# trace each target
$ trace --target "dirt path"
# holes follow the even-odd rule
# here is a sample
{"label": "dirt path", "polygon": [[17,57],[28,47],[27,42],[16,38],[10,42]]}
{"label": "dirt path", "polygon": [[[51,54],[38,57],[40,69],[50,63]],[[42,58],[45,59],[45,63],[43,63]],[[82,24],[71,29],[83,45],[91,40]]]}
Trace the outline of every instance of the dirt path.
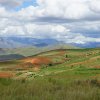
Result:
{"label": "dirt path", "polygon": [[79,66],[71,69],[70,69],[58,71],[52,72],[47,72],[44,74],[39,74],[37,75],[41,77],[53,74],[59,74],[59,73],[71,71],[79,68]]}
{"label": "dirt path", "polygon": [[95,57],[91,58],[88,60],[83,61],[70,64],[70,66],[73,65],[78,65],[82,64],[91,63],[91,62],[97,60],[95,59],[100,58],[100,56]]}

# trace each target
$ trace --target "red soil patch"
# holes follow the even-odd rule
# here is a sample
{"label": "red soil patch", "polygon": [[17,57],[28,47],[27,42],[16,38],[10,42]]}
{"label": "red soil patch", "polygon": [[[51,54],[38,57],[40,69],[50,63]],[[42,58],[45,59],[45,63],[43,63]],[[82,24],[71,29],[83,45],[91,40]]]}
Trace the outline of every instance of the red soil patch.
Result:
{"label": "red soil patch", "polygon": [[35,58],[28,58],[24,60],[24,62],[29,63],[31,63],[35,65],[48,64],[52,62],[50,58],[46,57],[37,57]]}
{"label": "red soil patch", "polygon": [[13,74],[5,72],[0,72],[0,78],[9,78],[13,77]]}
{"label": "red soil patch", "polygon": [[100,66],[96,66],[93,68],[97,68],[100,69]]}
{"label": "red soil patch", "polygon": [[18,70],[24,70],[33,69],[34,71],[38,71],[40,69],[41,65],[47,65],[51,63],[52,63],[51,59],[47,57],[37,57],[31,58],[32,57],[28,58],[22,60],[22,64],[17,65],[15,68],[15,69],[18,68]]}

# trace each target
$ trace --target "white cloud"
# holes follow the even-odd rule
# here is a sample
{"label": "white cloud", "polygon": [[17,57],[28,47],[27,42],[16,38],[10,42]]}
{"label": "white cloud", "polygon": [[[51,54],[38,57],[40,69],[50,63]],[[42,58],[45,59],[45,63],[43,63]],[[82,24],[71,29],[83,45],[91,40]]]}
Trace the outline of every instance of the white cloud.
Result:
{"label": "white cloud", "polygon": [[70,33],[68,33],[64,36],[61,35],[60,37],[55,37],[58,39],[56,40],[62,41],[66,43],[73,43],[80,44],[84,44],[92,42],[100,42],[100,37],[96,38],[91,37],[87,37],[79,33],[75,34],[68,32]]}
{"label": "white cloud", "polygon": [[4,18],[9,16],[9,14],[4,7],[0,7],[0,19],[1,17]]}
{"label": "white cloud", "polygon": [[100,13],[100,0],[92,0],[90,1],[90,5],[89,5],[91,10],[92,10],[97,13]]}
{"label": "white cloud", "polygon": [[[88,34],[90,34],[90,38],[89,35],[87,38],[85,35],[81,34],[86,31],[100,31],[100,0],[51,0],[37,0],[38,6],[31,6],[24,8],[23,8],[18,11],[12,11],[8,9],[8,10],[5,8],[10,7],[17,6],[22,4],[25,0],[0,0],[0,35],[7,35],[9,36],[16,35],[31,36],[35,38],[53,38],[59,40],[64,41],[67,43],[78,43],[83,44],[87,42],[100,42],[100,38],[95,38],[91,37],[91,33]],[[58,20],[58,23],[57,21],[55,20]],[[60,20],[61,23],[59,23]],[[71,21],[70,22],[70,23],[67,22]]]}
{"label": "white cloud", "polygon": [[[99,7],[100,1],[98,0],[99,1],[95,0],[56,0],[50,1],[52,0],[37,0],[38,5],[39,5],[38,7],[42,9],[43,9],[43,13],[41,13],[45,16],[44,17],[48,16],[57,17],[68,19],[82,19],[90,17],[91,19],[91,16],[96,17],[98,16],[94,14],[96,9],[96,11],[99,11],[100,9],[100,5]],[[99,15],[99,12],[98,13]]]}
{"label": "white cloud", "polygon": [[70,30],[65,28],[64,26],[58,25],[56,26],[52,26],[52,30],[51,28],[52,32],[64,33],[62,32],[69,32]]}
{"label": "white cloud", "polygon": [[[19,11],[15,13],[13,13],[14,17],[15,17],[21,20],[30,20],[34,19],[32,20],[43,18],[49,19],[46,21],[49,21],[50,19],[51,18],[56,20],[56,18],[59,18],[59,20],[65,19],[69,20],[69,19],[73,21],[74,20],[82,20],[84,19],[89,20],[93,20],[93,19],[97,20],[99,19],[100,21],[100,1],[98,0],[81,0],[83,1],[79,0],[53,0],[51,3],[51,0],[37,0],[38,6],[30,6],[26,8],[23,8]],[[19,1],[17,0],[12,1],[15,2],[21,2],[26,0]],[[4,3],[6,3],[9,1],[5,0],[4,1]],[[13,0],[10,0],[9,4],[11,1]],[[1,3],[2,5],[2,2]]]}
{"label": "white cloud", "polygon": [[62,25],[55,25],[57,24],[50,25],[40,25],[32,24],[28,24],[23,27],[26,29],[27,33],[27,35],[30,35],[36,38],[55,38],[55,39],[59,36],[57,35],[63,36],[67,34],[70,30],[66,28]]}
{"label": "white cloud", "polygon": [[[53,17],[63,19],[87,19],[92,18],[96,19],[99,18],[100,20],[100,0],[52,0],[54,1],[48,0],[37,0],[37,2],[38,6],[34,7],[35,6],[30,6],[26,8],[21,9],[20,11],[16,13],[17,17],[19,15],[21,17],[25,17],[30,16],[34,18],[32,19],[36,18],[45,17],[50,17],[48,18]],[[3,7],[7,8],[5,7],[11,5],[15,6],[15,5],[17,6],[21,4],[25,1],[28,1],[26,0],[0,0],[0,4],[5,6]]]}
{"label": "white cloud", "polygon": [[91,42],[100,42],[100,38],[98,38],[86,37],[80,34],[80,35],[77,36],[72,39],[68,38],[68,41],[67,39],[66,43],[70,43],[83,44]]}
{"label": "white cloud", "polygon": [[15,35],[16,36],[15,32],[16,33],[18,34],[16,35],[25,35],[25,34],[22,27],[18,26],[9,26],[7,27],[1,31],[1,35],[4,34],[4,35],[13,36]]}
{"label": "white cloud", "polygon": [[80,3],[74,3],[76,4],[72,4],[66,8],[65,15],[64,16],[65,18],[76,19],[85,18],[83,17],[88,16],[89,11],[88,7],[84,4]]}

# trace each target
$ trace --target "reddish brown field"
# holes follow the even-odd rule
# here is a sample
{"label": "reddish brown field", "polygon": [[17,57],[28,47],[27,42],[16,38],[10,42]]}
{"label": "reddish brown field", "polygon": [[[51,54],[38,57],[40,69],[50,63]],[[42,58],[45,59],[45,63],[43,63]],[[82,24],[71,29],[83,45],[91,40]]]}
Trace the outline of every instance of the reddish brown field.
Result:
{"label": "reddish brown field", "polygon": [[51,63],[52,63],[52,62],[51,58],[47,57],[33,57],[35,58],[28,57],[30,58],[23,59],[21,64],[20,64],[15,67],[14,66],[14,70],[18,69],[21,70],[26,70],[33,69],[34,71],[38,71],[40,69],[41,65],[47,65]]}
{"label": "reddish brown field", "polygon": [[0,72],[0,78],[10,78],[14,76],[12,73],[4,72]]}
{"label": "reddish brown field", "polygon": [[100,66],[99,64],[99,66],[95,66],[94,68],[98,68],[99,70]]}
{"label": "reddish brown field", "polygon": [[46,57],[38,57],[34,58],[29,58],[22,60],[27,63],[31,63],[35,65],[48,64],[52,62],[50,58]]}

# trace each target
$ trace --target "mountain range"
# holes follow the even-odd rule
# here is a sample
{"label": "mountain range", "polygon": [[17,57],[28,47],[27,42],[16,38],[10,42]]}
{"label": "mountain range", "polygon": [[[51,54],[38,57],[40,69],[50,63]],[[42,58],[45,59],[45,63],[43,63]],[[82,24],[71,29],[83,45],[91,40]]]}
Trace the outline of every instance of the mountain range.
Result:
{"label": "mountain range", "polygon": [[44,52],[57,49],[79,49],[80,47],[83,48],[89,48],[100,47],[100,44],[98,43],[89,43],[81,45],[82,44],[67,44],[61,41],[58,41],[54,39],[38,39],[30,37],[0,37],[0,61],[15,59],[19,59],[21,58],[30,56],[38,54]]}
{"label": "mountain range", "polygon": [[25,47],[30,46],[43,47],[50,45],[56,44],[60,43],[60,42],[54,39],[39,39],[27,37],[0,37],[0,48],[12,48]]}
{"label": "mountain range", "polygon": [[[49,38],[45,39],[38,39],[30,37],[0,37],[0,48],[13,48],[28,47],[32,46],[39,47],[44,47],[59,44],[66,44],[64,42],[53,39],[47,39]],[[68,44],[65,45],[72,45],[77,47],[86,48],[91,48],[100,47],[100,43],[98,42],[89,42],[91,43],[81,44],[74,44],[76,43]]]}

